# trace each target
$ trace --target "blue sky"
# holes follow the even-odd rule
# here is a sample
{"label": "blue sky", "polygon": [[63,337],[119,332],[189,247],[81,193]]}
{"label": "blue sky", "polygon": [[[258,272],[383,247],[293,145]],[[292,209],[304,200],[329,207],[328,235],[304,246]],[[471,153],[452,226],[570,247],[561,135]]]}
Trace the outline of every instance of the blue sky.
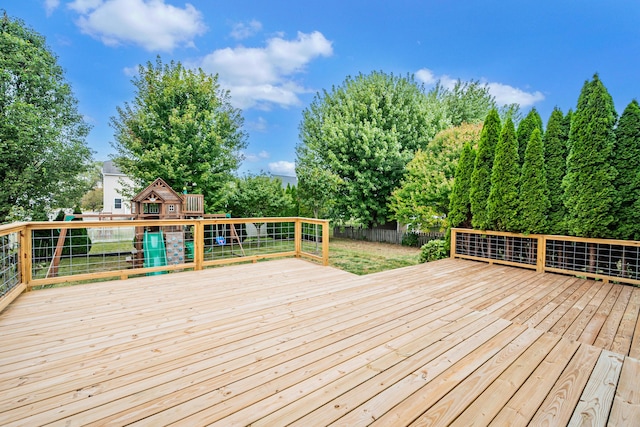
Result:
{"label": "blue sky", "polygon": [[535,105],[545,122],[556,105],[565,112],[574,107],[583,83],[597,72],[613,97],[619,115],[631,100],[640,96],[640,3],[636,0],[529,1],[359,0],[286,1],[282,0],[191,0],[0,0],[0,8],[19,18],[47,38],[48,46],[56,53],[77,98],[79,110],[93,127],[87,141],[97,160],[107,160],[112,153],[113,131],[108,123],[118,107],[131,100],[135,90],[130,81],[138,66],[161,56],[164,63],[174,60],[218,74],[221,84],[230,90],[233,104],[242,109],[249,143],[241,171],[292,175],[301,113],[318,91],[340,85],[348,75],[367,74],[374,70],[403,75],[411,72],[429,88],[439,79],[445,86],[456,79],[486,82],[499,103],[519,103],[525,112]]}

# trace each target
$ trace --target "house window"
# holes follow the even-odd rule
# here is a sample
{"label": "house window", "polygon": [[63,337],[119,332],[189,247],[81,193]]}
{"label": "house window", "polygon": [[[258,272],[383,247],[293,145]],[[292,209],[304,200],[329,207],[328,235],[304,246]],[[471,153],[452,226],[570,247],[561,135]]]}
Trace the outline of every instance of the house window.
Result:
{"label": "house window", "polygon": [[114,201],[114,209],[121,209],[122,207],[122,199],[120,198],[115,198]]}
{"label": "house window", "polygon": [[175,212],[175,206],[172,204],[170,204],[166,207],[168,208],[168,212],[172,213]]}

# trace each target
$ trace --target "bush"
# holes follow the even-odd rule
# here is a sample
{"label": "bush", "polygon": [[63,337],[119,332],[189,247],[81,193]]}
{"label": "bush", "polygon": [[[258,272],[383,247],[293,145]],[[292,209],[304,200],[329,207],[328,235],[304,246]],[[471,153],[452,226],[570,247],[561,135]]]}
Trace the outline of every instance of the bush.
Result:
{"label": "bush", "polygon": [[448,248],[444,239],[436,239],[428,242],[421,247],[421,251],[419,259],[421,263],[427,262],[434,261],[448,257]]}
{"label": "bush", "polygon": [[419,236],[417,233],[413,232],[408,232],[403,235],[401,244],[403,246],[418,247],[419,245]]}

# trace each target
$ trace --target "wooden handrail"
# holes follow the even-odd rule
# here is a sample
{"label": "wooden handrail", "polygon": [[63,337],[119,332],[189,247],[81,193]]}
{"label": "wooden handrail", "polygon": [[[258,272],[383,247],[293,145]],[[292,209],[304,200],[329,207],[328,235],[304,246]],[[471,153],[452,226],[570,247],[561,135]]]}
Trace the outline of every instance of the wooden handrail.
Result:
{"label": "wooden handrail", "polygon": [[[533,268],[540,272],[550,272],[582,276],[602,280],[606,282],[611,281],[640,285],[640,242],[614,239],[588,238],[570,236],[514,233],[484,230],[452,228],[450,257],[455,258],[469,259],[526,268]],[[509,245],[530,245],[526,263],[509,256]],[[483,246],[471,246],[479,240],[470,239],[470,236],[479,236]],[[494,244],[492,240],[501,240]],[[563,258],[559,261],[553,261],[557,258]]]}
{"label": "wooden handrail", "polygon": [[[107,222],[97,219],[91,220],[62,222],[58,221],[14,223],[0,226],[0,237],[13,234],[18,247],[15,267],[19,273],[20,283],[0,297],[0,310],[24,290],[30,290],[34,287],[72,281],[93,281],[106,278],[126,278],[132,275],[189,269],[200,270],[208,266],[286,256],[304,257],[319,261],[324,265],[328,265],[329,221],[324,220],[294,217],[278,218],[229,218],[223,215],[215,215],[215,218],[158,220],[125,220],[112,218]],[[53,256],[53,263],[46,264],[58,267],[63,251],[63,245],[69,244],[74,235],[67,231],[75,229],[103,229],[159,229],[180,230],[193,236],[193,261],[172,265],[167,265],[148,267],[140,267],[134,262],[128,267],[111,269],[107,271],[74,273],[60,273],[59,267],[57,275],[51,274],[38,278],[33,277],[34,270],[33,249],[34,232],[51,230],[46,238],[52,241],[47,247],[41,250],[50,251],[49,257]],[[283,226],[282,223],[290,223],[295,230],[291,250],[247,254],[243,248],[237,257],[214,260],[205,260],[205,227],[217,225],[234,225],[233,230],[242,225],[257,223],[277,224],[285,230],[291,226]],[[305,250],[303,243],[302,224],[321,225],[321,254],[319,255],[312,249]],[[240,239],[235,232],[235,238],[239,244]],[[63,256],[73,258],[73,254]],[[134,250],[132,257],[137,256]],[[84,254],[87,259],[91,255]]]}

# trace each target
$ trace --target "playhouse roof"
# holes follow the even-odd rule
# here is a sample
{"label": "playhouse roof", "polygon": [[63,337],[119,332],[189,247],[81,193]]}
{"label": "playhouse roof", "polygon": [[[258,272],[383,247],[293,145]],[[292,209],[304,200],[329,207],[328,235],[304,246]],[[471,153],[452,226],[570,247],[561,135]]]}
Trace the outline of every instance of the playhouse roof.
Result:
{"label": "playhouse roof", "polygon": [[182,203],[183,200],[182,195],[176,192],[161,178],[157,178],[157,179],[135,196],[132,200],[134,202],[142,202],[153,197],[159,202],[168,203],[174,202],[175,203]]}

